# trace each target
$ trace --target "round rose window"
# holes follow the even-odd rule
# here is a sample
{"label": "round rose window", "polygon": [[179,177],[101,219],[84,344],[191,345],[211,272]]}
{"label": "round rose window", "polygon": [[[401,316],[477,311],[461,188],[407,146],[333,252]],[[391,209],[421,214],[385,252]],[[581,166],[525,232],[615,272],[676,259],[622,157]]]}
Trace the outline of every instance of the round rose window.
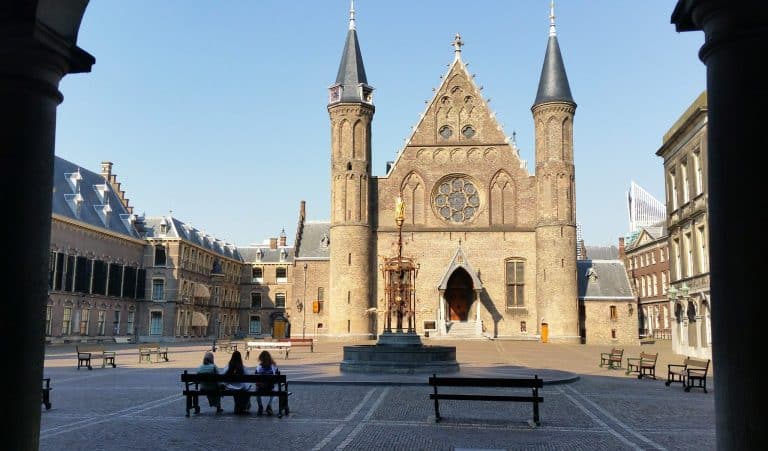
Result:
{"label": "round rose window", "polygon": [[468,177],[458,175],[445,178],[438,183],[434,196],[433,202],[436,211],[441,218],[448,221],[456,223],[460,223],[471,220],[475,217],[480,205],[480,197],[477,189],[474,183]]}

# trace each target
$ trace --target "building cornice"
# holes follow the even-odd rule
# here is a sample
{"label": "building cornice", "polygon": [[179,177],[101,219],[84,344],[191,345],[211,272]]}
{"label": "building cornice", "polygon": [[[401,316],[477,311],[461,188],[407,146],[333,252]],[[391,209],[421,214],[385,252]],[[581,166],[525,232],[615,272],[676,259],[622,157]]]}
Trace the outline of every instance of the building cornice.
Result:
{"label": "building cornice", "polygon": [[146,243],[144,240],[115,232],[108,229],[100,228],[87,223],[54,213],[52,215],[53,220],[78,227],[94,233],[126,241],[144,246]]}

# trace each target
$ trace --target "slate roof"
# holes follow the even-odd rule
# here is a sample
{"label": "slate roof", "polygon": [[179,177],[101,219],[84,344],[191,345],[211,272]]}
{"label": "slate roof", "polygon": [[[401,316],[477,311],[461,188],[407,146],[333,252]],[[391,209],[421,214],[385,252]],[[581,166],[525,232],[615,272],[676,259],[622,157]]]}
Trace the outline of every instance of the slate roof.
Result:
{"label": "slate roof", "polygon": [[360,85],[367,85],[367,79],[365,71],[361,52],[357,36],[356,30],[353,28],[348,31],[342,56],[337,75],[335,85],[342,85],[341,102],[363,102],[362,94],[359,88]]}
{"label": "slate roof", "polygon": [[577,260],[577,272],[578,294],[580,300],[611,299],[635,299],[630,288],[630,284],[624,264],[619,260]]}
{"label": "slate roof", "polygon": [[[262,246],[256,246],[242,247],[238,249],[244,262],[249,263],[254,263],[258,262],[263,263],[292,263],[294,260],[294,247],[282,247],[278,246],[277,249],[270,249],[269,245],[264,245]],[[284,257],[281,261],[281,252],[284,252]],[[258,253],[262,253],[259,259]]]}
{"label": "slate roof", "polygon": [[314,221],[306,221],[303,226],[297,258],[302,259],[306,258],[315,259],[330,259],[330,222]]}
{"label": "slate roof", "polygon": [[128,212],[113,189],[101,174],[90,171],[55,155],[54,164],[52,204],[52,213],[85,223],[97,228],[134,238],[140,238],[135,226],[135,221],[140,218]]}
{"label": "slate roof", "polygon": [[547,47],[534,106],[543,103],[555,101],[564,101],[576,104],[573,100],[557,38],[555,35],[551,35],[548,40]]}
{"label": "slate roof", "polygon": [[[148,217],[145,221],[145,238],[164,238],[179,239],[206,249],[222,256],[240,261],[243,261],[238,249],[235,245],[223,241],[205,233],[171,216],[161,216],[157,217]],[[164,222],[168,228],[165,234],[161,232],[161,227]]]}
{"label": "slate roof", "polygon": [[588,259],[599,260],[611,260],[619,258],[618,247],[616,246],[585,246],[586,250],[586,255]]}

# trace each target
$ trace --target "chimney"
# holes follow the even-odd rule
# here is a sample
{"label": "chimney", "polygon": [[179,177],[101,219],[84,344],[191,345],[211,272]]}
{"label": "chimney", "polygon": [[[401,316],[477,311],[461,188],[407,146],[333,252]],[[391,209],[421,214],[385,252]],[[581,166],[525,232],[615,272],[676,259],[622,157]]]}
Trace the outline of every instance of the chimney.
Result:
{"label": "chimney", "polygon": [[278,239],[275,237],[271,237],[269,240],[270,249],[274,250],[278,248],[277,247]]}
{"label": "chimney", "polygon": [[113,163],[109,161],[102,161],[101,166],[101,174],[104,179],[108,182],[111,182],[112,169]]}
{"label": "chimney", "polygon": [[283,228],[279,236],[279,246],[284,247],[286,246],[287,238],[287,236],[284,229]]}
{"label": "chimney", "polygon": [[626,259],[625,258],[625,248],[624,239],[623,237],[619,237],[619,244],[618,248],[619,258],[622,260]]}

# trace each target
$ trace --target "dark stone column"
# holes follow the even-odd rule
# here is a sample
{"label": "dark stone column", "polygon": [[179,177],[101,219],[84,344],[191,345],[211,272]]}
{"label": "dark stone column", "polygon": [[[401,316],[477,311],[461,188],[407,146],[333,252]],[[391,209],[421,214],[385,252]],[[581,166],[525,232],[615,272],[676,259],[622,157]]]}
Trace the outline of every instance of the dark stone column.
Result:
{"label": "dark stone column", "polygon": [[41,399],[41,380],[43,375],[45,306],[47,301],[53,159],[54,153],[56,109],[62,98],[58,90],[59,81],[67,73],[89,71],[94,58],[75,46],[76,33],[87,1],[52,2],[48,1],[5,1],[0,8],[0,144],[0,193],[3,211],[2,232],[4,238],[3,263],[3,308],[0,344],[6,365],[3,370],[5,381],[4,408],[13,416],[2,425],[4,448],[18,450],[37,450],[39,446]]}
{"label": "dark stone column", "polygon": [[708,110],[708,169],[712,316],[713,363],[714,367],[717,449],[749,450],[768,441],[768,428],[764,426],[762,399],[766,399],[766,385],[756,363],[765,352],[766,299],[763,295],[765,244],[763,237],[766,200],[766,168],[755,163],[768,151],[768,77],[764,68],[768,47],[768,6],[764,0],[680,0],[671,18],[678,31],[705,31],[705,43],[699,52],[707,70]]}

